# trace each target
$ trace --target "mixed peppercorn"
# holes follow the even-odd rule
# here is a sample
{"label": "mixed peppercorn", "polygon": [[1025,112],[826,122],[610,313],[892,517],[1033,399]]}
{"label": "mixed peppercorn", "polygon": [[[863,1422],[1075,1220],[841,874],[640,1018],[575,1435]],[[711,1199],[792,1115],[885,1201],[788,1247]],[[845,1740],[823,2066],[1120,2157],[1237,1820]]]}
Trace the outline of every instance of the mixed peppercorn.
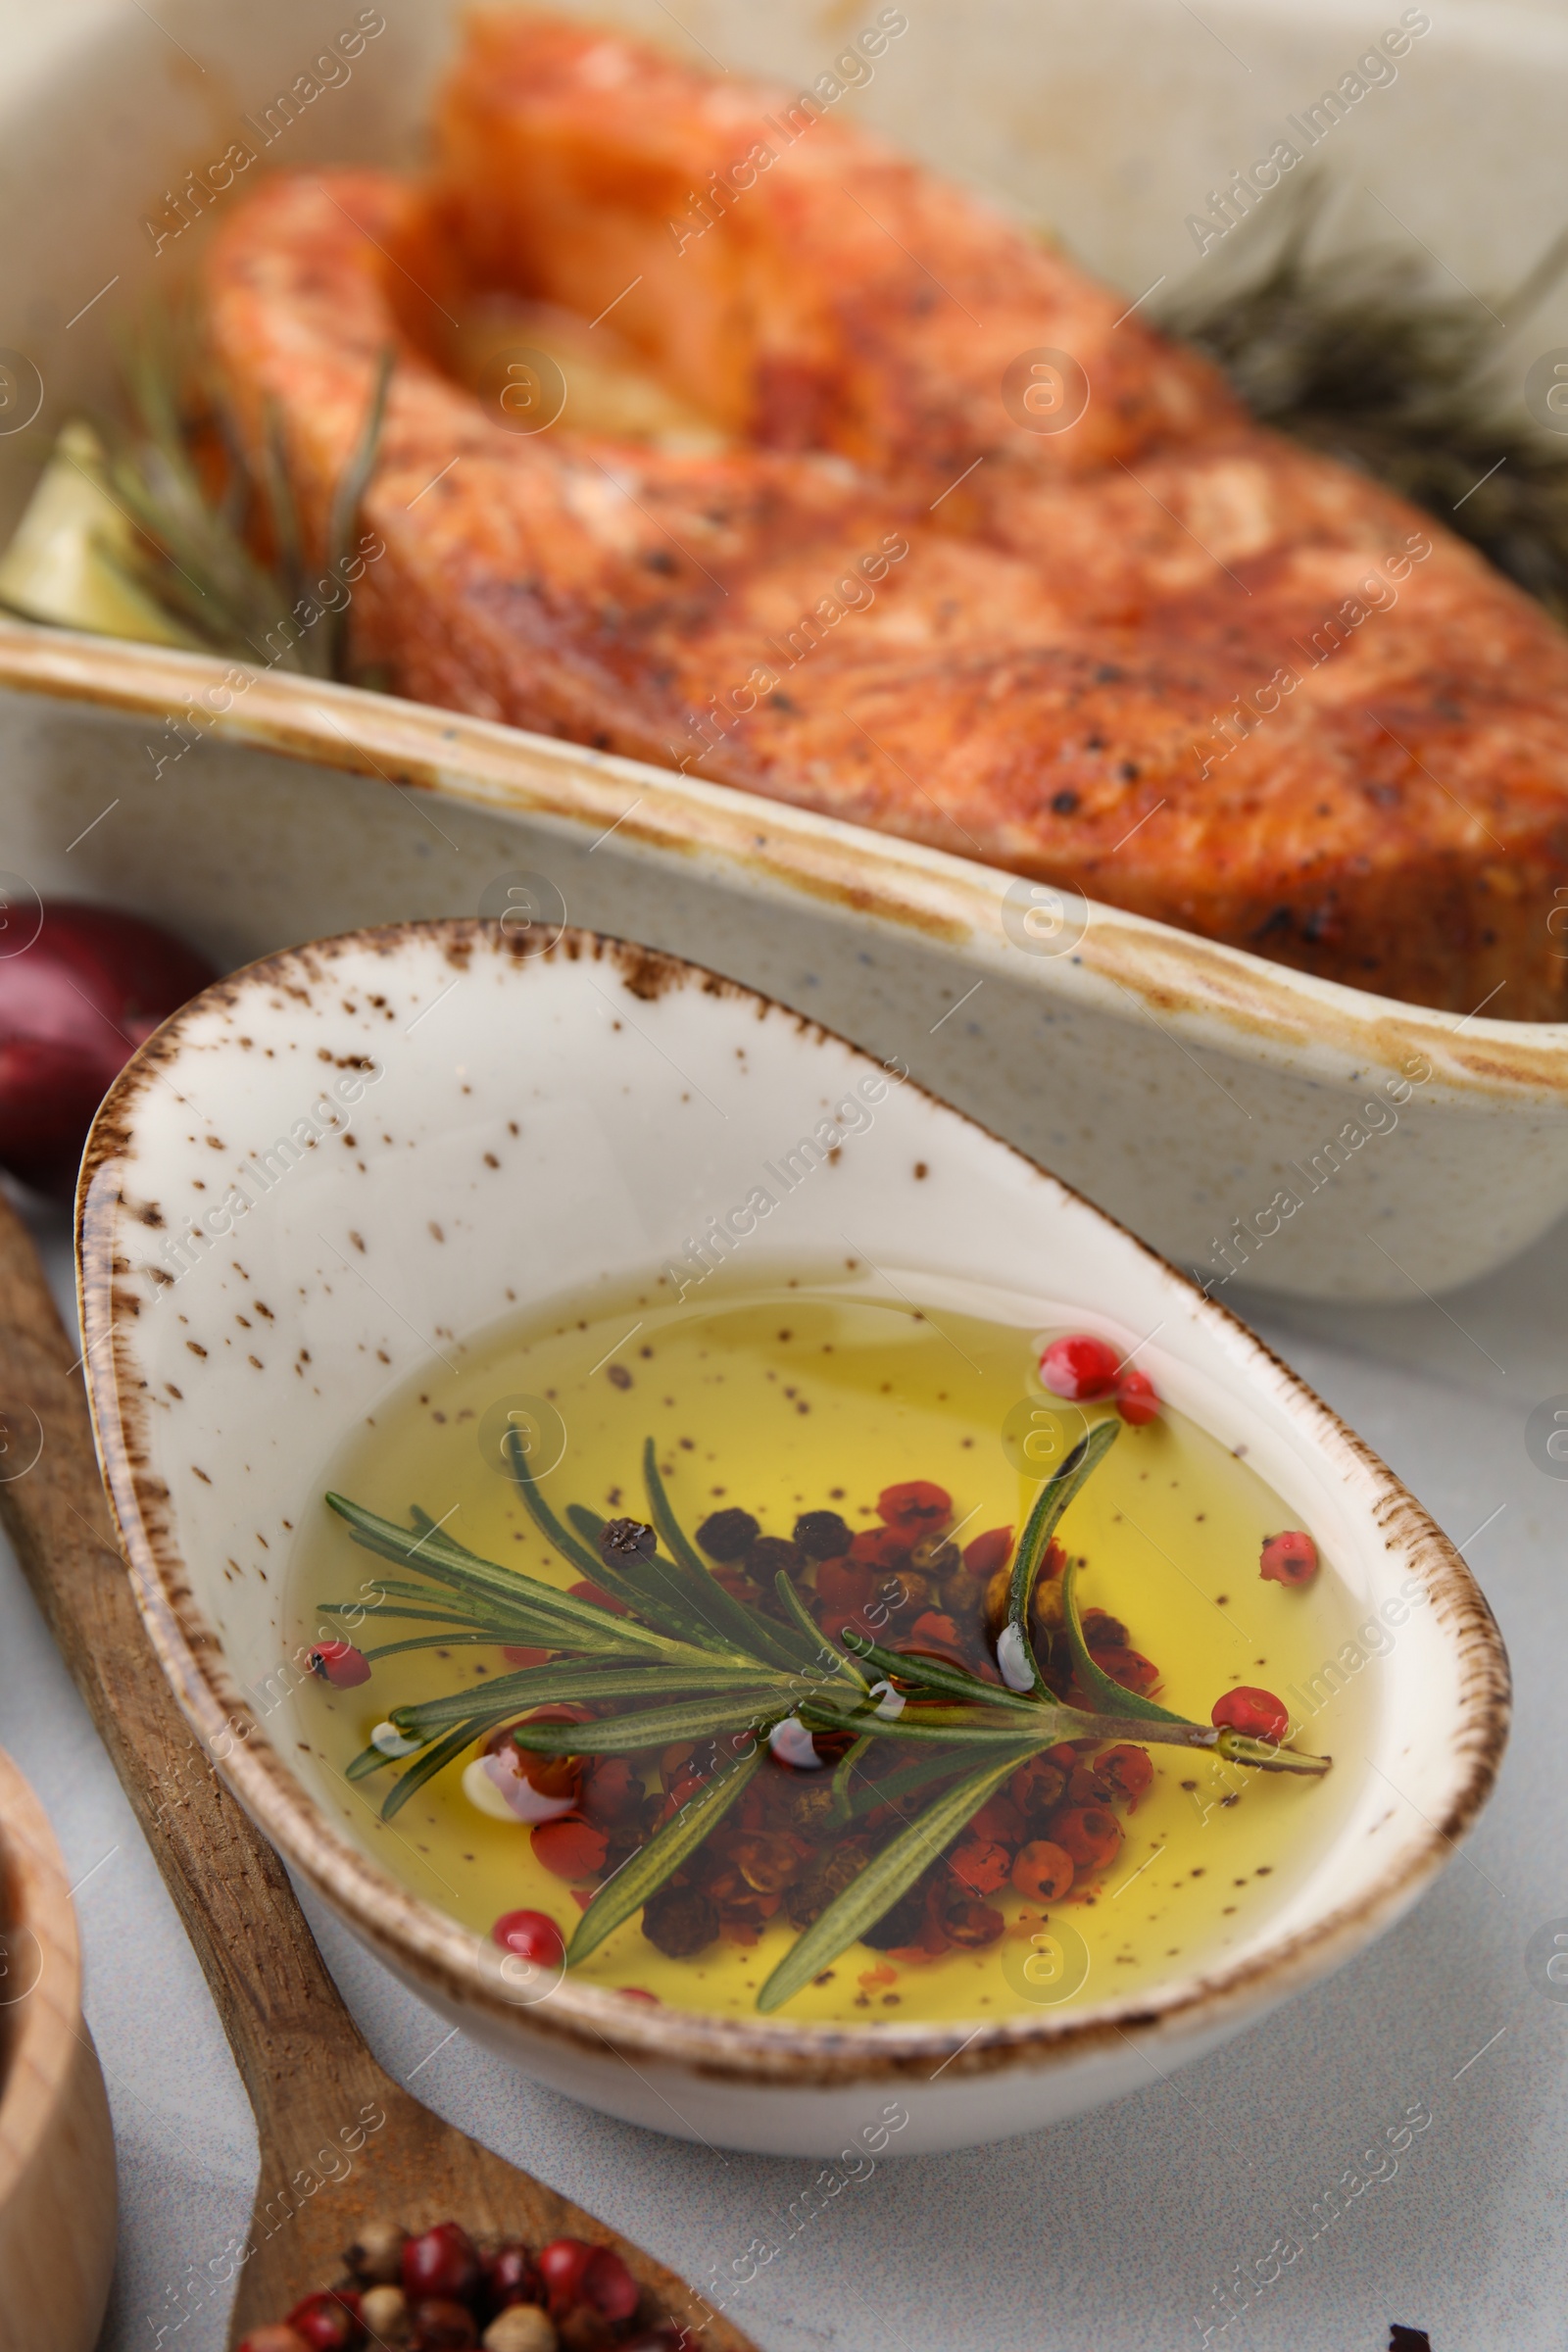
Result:
{"label": "mixed peppercorn", "polygon": [[[885,1488],[876,1504],[878,1525],[856,1534],[831,1507],[801,1513],[788,1540],[765,1534],[753,1514],[734,1507],[711,1514],[696,1532],[719,1585],[765,1616],[784,1621],[774,1580],[782,1569],[825,1634],[960,1665],[996,1685],[995,1640],[1005,1613],[1011,1528],[991,1528],[961,1547],[950,1540],[955,1505],[945,1488],[915,1480]],[[862,1801],[849,1823],[831,1772],[849,1744],[840,1735],[801,1735],[792,1745],[775,1738],[770,1763],[688,1861],[644,1905],[642,1934],[666,1956],[690,1959],[719,1939],[753,1945],[779,1912],[796,1930],[808,1927],[906,1819],[896,1794],[877,1805],[875,1781],[898,1767],[897,1755],[869,1760],[855,1782]],[[1010,1892],[1038,1904],[1079,1893],[1115,1859],[1123,1835],[1117,1812],[1134,1808],[1153,1777],[1142,1746],[1069,1741],[1030,1759],[862,1939],[875,1948],[916,1959],[994,1943],[1006,1924],[990,1898]],[[485,1745],[537,1793],[568,1808],[531,1828],[533,1854],[586,1907],[593,1890],[699,1791],[728,1759],[719,1742],[684,1742],[634,1756],[547,1757],[514,1747],[506,1725]],[[1065,1702],[1081,1704],[1064,1632],[1060,1581],[1067,1555],[1053,1544],[1035,1593],[1033,1627],[1037,1653],[1053,1688]],[[1089,1609],[1082,1624],[1095,1664],[1126,1689],[1148,1695],[1160,1678],[1115,1617]],[[494,1923],[495,1941],[542,1968],[561,1964],[562,1932],[544,1912],[514,1911]],[[606,1558],[653,1545],[653,1531],[624,1518],[607,1523],[599,1537]],[[589,1720],[587,1706],[537,1709],[530,1720]],[[583,1581],[575,1594],[616,1604]]]}
{"label": "mixed peppercorn", "polygon": [[[328,1497],[366,1544],[458,1589],[457,1625],[487,1615],[515,1685],[542,1667],[557,1682],[552,1703],[488,1712],[476,1688],[465,1792],[480,1811],[529,1827],[533,1856],[588,1913],[571,1946],[574,1960],[638,1909],[645,1938],[669,1958],[693,1959],[720,1940],[754,1946],[774,1920],[831,1955],[856,1940],[908,1962],[992,1944],[1007,1931],[1002,1900],[1034,1906],[1092,1898],[1154,1772],[1146,1746],[1118,1737],[1139,1716],[1156,1742],[1200,1730],[1152,1700],[1161,1674],[1116,1616],[1077,1604],[1074,1568],[1051,1530],[1122,1423],[1145,1425],[1162,1410],[1153,1383],[1094,1335],[1070,1334],[1043,1348],[1040,1379],[1057,1396],[1112,1405],[1043,1487],[1017,1547],[1008,1525],[970,1538],[947,1488],[924,1478],[888,1485],[859,1532],[828,1505],[799,1512],[787,1539],[734,1505],[709,1514],[689,1541],[673,1518],[650,1439],[643,1463],[655,1524],[570,1507],[565,1526],[523,1478],[518,1486],[550,1545],[579,1568],[568,1610],[525,1578],[498,1593],[495,1569],[454,1543],[436,1559],[437,1523],[416,1511],[415,1540],[340,1496]],[[954,1730],[1027,1736],[1018,1692],[1095,1737],[1063,1737],[985,1781],[960,1831],[922,1842],[917,1819],[938,1784],[975,1770]],[[382,1812],[464,1748],[461,1700],[396,1708],[349,1769],[352,1778],[426,1749]],[[1270,1691],[1240,1686],[1215,1701],[1210,1722],[1264,1769],[1327,1770],[1329,1759],[1282,1756],[1289,1711]],[[566,1937],[550,1913],[520,1908],[496,1919],[491,1936],[513,1960],[557,1977],[566,1964]],[[1259,1576],[1293,1588],[1312,1581],[1320,1562],[1310,1536],[1292,1530],[1263,1540]],[[627,1684],[607,1702],[595,1684],[655,1668],[647,1747],[628,1745]],[[370,1666],[349,1643],[320,1642],[312,1660],[325,1681],[352,1689]],[[715,1651],[751,1663],[757,1692],[705,1682]],[[522,1647],[505,1617],[513,1608],[552,1645]],[[679,1819],[697,1802],[710,1827],[694,1840]],[[855,1894],[868,1862],[895,1843],[898,1853]],[[624,1661],[608,1636],[612,1619],[628,1620]],[[694,1712],[707,1736],[670,1738]],[[707,1704],[661,1704],[685,1688]],[[649,1659],[649,1625],[665,1647]]]}
{"label": "mixed peppercorn", "polygon": [[280,2323],[251,2330],[238,2352],[361,2352],[374,2346],[395,2352],[689,2352],[691,2338],[673,2322],[640,2320],[641,2288],[626,2265],[612,2250],[577,2239],[558,2238],[534,2252],[517,2239],[482,2246],[451,2220],[412,2234],[395,2223],[373,2224],[344,2255],[345,2276],[331,2287],[309,2294]]}

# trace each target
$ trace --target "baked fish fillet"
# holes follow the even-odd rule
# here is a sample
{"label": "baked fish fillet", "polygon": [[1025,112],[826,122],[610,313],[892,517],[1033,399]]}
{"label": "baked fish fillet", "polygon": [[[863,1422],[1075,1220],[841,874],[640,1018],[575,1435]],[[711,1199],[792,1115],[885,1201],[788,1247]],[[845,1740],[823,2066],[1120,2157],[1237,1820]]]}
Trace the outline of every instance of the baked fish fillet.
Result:
{"label": "baked fish fillet", "polygon": [[[548,295],[592,319],[612,303],[614,323],[690,400],[741,438],[766,447],[834,449],[869,470],[907,477],[929,500],[984,451],[1069,475],[1132,457],[1156,440],[1199,438],[1245,420],[1234,396],[1209,363],[1155,338],[1118,297],[973,196],[858,130],[808,93],[698,74],[656,49],[549,16],[482,9],[467,18],[466,44],[435,107],[437,202],[479,281]],[[1082,396],[1083,382],[1019,376],[1016,422],[998,394],[1004,370],[1039,346],[1064,350],[1093,384],[1086,412],[1070,430],[1050,430]]]}
{"label": "baked fish fillet", "polygon": [[[258,449],[275,403],[301,502],[318,539],[330,491],[360,431],[377,353],[400,352],[368,515],[387,547],[357,587],[350,622],[358,656],[408,695],[648,759],[1037,876],[1349,983],[1433,1004],[1531,1019],[1560,1014],[1567,971],[1546,923],[1568,872],[1568,639],[1455,540],[1362,479],[1247,425],[1203,365],[1150,336],[1106,295],[968,198],[830,122],[816,122],[747,194],[775,203],[801,178],[778,268],[686,275],[648,147],[669,143],[690,180],[716,86],[618,40],[525,18],[481,24],[443,104],[441,168],[429,185],[363,172],[267,182],[219,228],[205,268],[209,332],[242,428]],[[695,456],[572,431],[516,434],[441,368],[444,326],[477,287],[552,299],[590,318],[652,257],[651,221],[674,258],[655,303],[620,325],[688,400],[748,444]],[[844,187],[876,185],[877,236],[901,270],[1010,308],[983,353],[906,278],[856,286],[867,248],[818,202],[819,151],[831,132]],[[1072,431],[1041,435],[1016,425],[997,393],[1004,345],[1085,350],[1094,397]],[[824,318],[856,348],[856,388],[839,397]],[[732,111],[768,100],[725,85],[715,139],[729,141]],[[733,286],[751,287],[746,331],[724,325]],[[717,249],[743,217],[739,202],[702,240]]]}

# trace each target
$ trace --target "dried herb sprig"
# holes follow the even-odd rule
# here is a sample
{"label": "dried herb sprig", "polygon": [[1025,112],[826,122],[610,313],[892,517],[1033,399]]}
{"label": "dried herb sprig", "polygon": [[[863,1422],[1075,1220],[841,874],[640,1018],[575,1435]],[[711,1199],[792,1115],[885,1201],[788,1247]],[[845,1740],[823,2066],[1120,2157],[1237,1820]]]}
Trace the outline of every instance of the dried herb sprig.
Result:
{"label": "dried herb sprig", "polygon": [[[194,646],[321,678],[346,677],[345,605],[323,600],[324,583],[341,579],[350,537],[376,460],[394,356],[389,348],[378,360],[359,438],[334,491],[319,566],[311,563],[291,486],[280,412],[270,405],[261,463],[252,466],[189,327],[172,314],[155,313],[129,336],[122,353],[123,415],[99,422],[108,488],[141,534],[128,560],[103,549],[100,560],[154,601]],[[273,553],[269,564],[255,551],[264,540]],[[214,462],[202,463],[203,433]]]}
{"label": "dried herb sprig", "polygon": [[[1114,1419],[1093,1427],[1042,1489],[1014,1550],[997,1656],[1003,1683],[984,1681],[961,1664],[883,1647],[847,1625],[836,1642],[811,1617],[786,1572],[777,1574],[778,1617],[734,1596],[712,1576],[671,1510],[650,1438],[642,1461],[652,1522],[634,1547],[598,1540],[607,1523],[579,1505],[559,1518],[531,1477],[517,1437],[505,1442],[510,1471],[546,1544],[624,1611],[623,1615],[471,1553],[420,1510],[405,1529],[333,1493],[326,1499],[362,1545],[416,1572],[421,1581],[381,1580],[381,1614],[440,1626],[365,1651],[368,1663],[425,1646],[469,1642],[539,1647],[551,1657],[456,1693],[394,1709],[388,1720],[409,1760],[381,1804],[388,1820],[436,1773],[508,1722],[516,1746],[539,1755],[632,1755],[680,1742],[714,1742],[716,1768],[592,1896],[566,1952],[577,1963],[661,1890],[724,1818],[767,1756],[769,1737],[786,1722],[847,1742],[833,1785],[834,1815],[843,1822],[892,1804],[905,1824],[803,1933],[758,1993],[759,2010],[775,2011],[891,1909],[1002,1784],[1032,1757],[1065,1740],[1149,1742],[1203,1749],[1263,1769],[1322,1774],[1330,1761],[1188,1720],[1113,1683],[1091,1658],[1069,1568],[1062,1596],[1076,1677],[1097,1710],[1064,1705],[1047,1684],[1029,1635],[1035,1589],[1056,1525],[1120,1432]],[[854,1790],[857,1769],[880,1741],[902,1744],[911,1760]],[[527,1710],[564,1701],[599,1709],[588,1721],[513,1721]],[[348,1766],[351,1781],[391,1768],[395,1759],[373,1741]],[[325,1604],[326,1615],[346,1617],[364,1602]]]}
{"label": "dried herb sprig", "polygon": [[1428,510],[1562,620],[1568,621],[1568,443],[1535,428],[1521,411],[1517,332],[1568,265],[1568,231],[1558,236],[1518,286],[1490,305],[1479,297],[1435,295],[1420,262],[1398,248],[1374,243],[1326,256],[1313,253],[1328,208],[1326,182],[1304,178],[1236,233],[1235,259],[1208,264],[1165,305],[1160,322],[1216,361],[1256,417],[1361,470]]}

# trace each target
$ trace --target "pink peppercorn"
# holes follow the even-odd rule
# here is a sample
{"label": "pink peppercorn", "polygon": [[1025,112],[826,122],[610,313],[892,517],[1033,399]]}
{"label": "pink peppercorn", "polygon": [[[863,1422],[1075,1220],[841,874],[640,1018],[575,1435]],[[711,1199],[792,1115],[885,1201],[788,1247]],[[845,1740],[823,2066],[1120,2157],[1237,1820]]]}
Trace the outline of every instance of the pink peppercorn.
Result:
{"label": "pink peppercorn", "polygon": [[310,2294],[288,2314],[286,2326],[304,2339],[314,2352],[348,2352],[360,2342],[363,2332],[356,2310],[335,2292],[328,2290]]}
{"label": "pink peppercorn", "polygon": [[634,2278],[616,2254],[587,2242],[564,2237],[540,2249],[536,2264],[546,2286],[551,2314],[559,2317],[585,2303],[612,2322],[628,2320],[636,2309],[640,2291]]}
{"label": "pink peppercorn", "polygon": [[493,1941],[504,1950],[523,1960],[548,1969],[560,1968],[564,1958],[564,1945],[560,1928],[553,1918],[536,1910],[517,1909],[496,1919],[491,1932]]}
{"label": "pink peppercorn", "polygon": [[1276,1744],[1284,1740],[1289,1729],[1289,1713],[1283,1702],[1271,1692],[1254,1687],[1240,1687],[1223,1695],[1211,1710],[1211,1722],[1218,1727],[1231,1729],[1247,1737]]}
{"label": "pink peppercorn", "polygon": [[1261,1548],[1259,1577],[1291,1587],[1304,1586],[1317,1574],[1320,1565],[1318,1552],[1313,1538],[1301,1531],[1286,1531],[1265,1539]]}
{"label": "pink peppercorn", "polygon": [[1046,1387],[1057,1396],[1079,1402],[1108,1396],[1115,1389],[1120,1356],[1106,1342],[1091,1335],[1077,1334],[1056,1339],[1045,1349],[1040,1362],[1041,1375]]}
{"label": "pink peppercorn", "polygon": [[1133,1426],[1144,1426],[1157,1419],[1160,1409],[1160,1400],[1149,1375],[1137,1369],[1123,1373],[1118,1383],[1115,1394],[1117,1409],[1123,1420]]}
{"label": "pink peppercorn", "polygon": [[369,1662],[356,1646],[340,1641],[324,1641],[317,1643],[310,1652],[309,1663],[312,1671],[334,1687],[343,1689],[356,1687],[370,1679],[371,1669]]}
{"label": "pink peppercorn", "polygon": [[481,2258],[471,2239],[461,2226],[449,2220],[409,2238],[403,2248],[401,2284],[411,2302],[430,2298],[466,2303],[474,2296],[482,2278]]}
{"label": "pink peppercorn", "polygon": [[[485,2257],[486,2287],[491,2306],[497,2312],[514,2305],[543,2303],[545,2293],[544,2282],[526,2246],[517,2241],[508,2241]],[[511,1915],[538,1918],[538,1914]]]}
{"label": "pink peppercorn", "polygon": [[1007,1560],[1011,1550],[1013,1531],[1009,1525],[985,1531],[964,1547],[962,1555],[963,1565],[968,1574],[977,1578],[988,1578]]}

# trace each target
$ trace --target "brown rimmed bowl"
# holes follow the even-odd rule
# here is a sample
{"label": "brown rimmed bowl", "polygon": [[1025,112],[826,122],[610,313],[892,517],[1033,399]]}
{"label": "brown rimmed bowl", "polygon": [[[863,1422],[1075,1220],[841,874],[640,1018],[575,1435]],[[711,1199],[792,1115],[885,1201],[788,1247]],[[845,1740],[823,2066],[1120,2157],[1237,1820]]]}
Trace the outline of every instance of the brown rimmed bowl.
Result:
{"label": "brown rimmed bowl", "polygon": [[[186,1715],[248,1811],[366,1942],[462,2028],[557,2088],[652,2128],[775,2153],[838,2151],[896,2098],[908,2115],[898,2151],[957,2146],[1023,2131],[1114,2097],[1202,2052],[1359,1950],[1402,1913],[1449,1857],[1492,1787],[1506,1735],[1509,1676],[1498,1632],[1463,1559],[1381,1462],[1231,1315],[1054,1177],[881,1062],[752,992],[668,956],[574,931],[452,920],[353,934],[266,959],[196,998],[128,1064],[98,1115],[78,1191],[79,1281],[93,1413],[110,1492],[148,1626]],[[838,2026],[711,2017],[644,2004],[568,1977],[543,1999],[510,1982],[500,1954],[390,1876],[301,1746],[288,1683],[302,1684],[284,1564],[353,1425],[415,1371],[494,1323],[504,1295],[522,1310],[681,1259],[708,1211],[721,1215],[855,1092],[876,1110],[786,1203],[765,1248],[800,1264],[842,1255],[845,1232],[877,1236],[877,1265],[907,1292],[951,1282],[1025,1297],[1040,1325],[1084,1320],[1140,1352],[1160,1393],[1251,1465],[1317,1539],[1357,1611],[1393,1630],[1354,1686],[1334,1834],[1311,1867],[1222,1966],[1176,1970],[1153,1990],[985,2024]]]}

